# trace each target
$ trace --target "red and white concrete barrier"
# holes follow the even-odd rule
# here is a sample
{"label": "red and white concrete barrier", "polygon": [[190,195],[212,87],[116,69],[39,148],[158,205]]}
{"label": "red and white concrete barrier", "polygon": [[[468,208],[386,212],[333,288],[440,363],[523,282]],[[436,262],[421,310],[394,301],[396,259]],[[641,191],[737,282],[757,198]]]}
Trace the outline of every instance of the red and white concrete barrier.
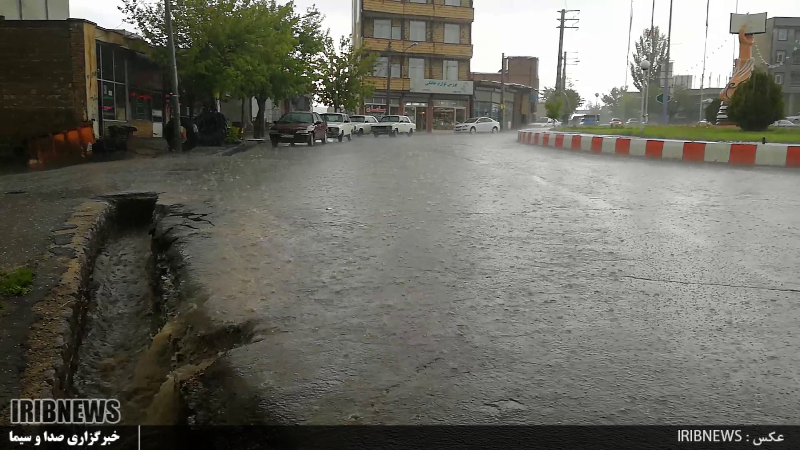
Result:
{"label": "red and white concrete barrier", "polygon": [[568,150],[583,151],[659,159],[667,159],[700,162],[713,162],[737,165],[746,165],[800,167],[800,145],[783,144],[731,143],[705,142],[640,138],[625,136],[610,136],[529,130],[520,130],[518,134],[518,142],[528,145],[536,145]]}

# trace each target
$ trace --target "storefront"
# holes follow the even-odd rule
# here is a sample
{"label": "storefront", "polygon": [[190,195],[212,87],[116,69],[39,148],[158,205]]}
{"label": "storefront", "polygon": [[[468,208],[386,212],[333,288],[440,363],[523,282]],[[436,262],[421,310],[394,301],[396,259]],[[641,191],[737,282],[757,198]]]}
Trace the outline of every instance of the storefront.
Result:
{"label": "storefront", "polygon": [[468,100],[434,100],[433,105],[433,130],[452,130],[456,124],[465,121],[467,117]]}
{"label": "storefront", "polygon": [[495,120],[501,121],[501,101],[505,102],[505,112],[503,115],[504,123],[504,128],[509,129],[520,122],[521,118],[517,106],[514,101],[518,94],[518,89],[506,87],[504,99],[501,94],[500,83],[489,81],[480,81],[475,88],[475,91],[472,114],[473,117],[490,117]]}
{"label": "storefront", "polygon": [[456,123],[465,121],[469,117],[470,103],[473,92],[473,81],[432,80],[411,78],[411,92],[406,104],[406,114],[411,117],[412,111],[407,108],[412,108],[418,130],[452,130]]}
{"label": "storefront", "polygon": [[386,99],[385,97],[374,97],[370,98],[366,98],[364,104],[364,114],[375,116],[379,121],[384,115],[391,114],[400,114],[400,102],[399,98],[392,98],[388,114],[387,112]]}

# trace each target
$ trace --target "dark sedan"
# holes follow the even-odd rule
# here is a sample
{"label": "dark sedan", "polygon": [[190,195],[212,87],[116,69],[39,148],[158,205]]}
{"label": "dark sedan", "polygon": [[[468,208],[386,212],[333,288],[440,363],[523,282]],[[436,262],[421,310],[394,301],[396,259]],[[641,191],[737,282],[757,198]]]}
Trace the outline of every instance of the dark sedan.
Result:
{"label": "dark sedan", "polygon": [[290,112],[283,115],[279,120],[275,122],[273,128],[269,134],[271,143],[273,147],[278,147],[280,142],[293,144],[300,143],[305,143],[309,146],[313,146],[317,140],[323,144],[327,143],[327,125],[320,115],[314,112]]}

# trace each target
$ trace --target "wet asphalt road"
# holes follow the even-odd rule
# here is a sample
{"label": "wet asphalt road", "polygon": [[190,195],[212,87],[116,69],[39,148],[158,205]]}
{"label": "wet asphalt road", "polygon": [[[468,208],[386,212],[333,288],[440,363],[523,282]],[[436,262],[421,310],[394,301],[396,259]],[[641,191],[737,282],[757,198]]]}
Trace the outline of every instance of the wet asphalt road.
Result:
{"label": "wet asphalt road", "polygon": [[258,328],[253,343],[231,351],[217,377],[228,388],[224,420],[235,422],[368,423],[516,423],[557,424],[798,423],[797,385],[800,362],[797,337],[800,253],[798,172],[784,170],[735,168],[619,158],[521,146],[510,136],[434,136],[392,139],[367,137],[348,145],[256,151],[239,156],[238,178],[221,184],[220,217],[211,239],[197,241],[193,259],[213,293],[206,306],[216,323],[252,323]]}
{"label": "wet asphalt road", "polygon": [[[797,386],[800,365],[797,330],[800,295],[800,212],[799,173],[791,170],[684,164],[578,153],[517,145],[513,133],[494,136],[426,136],[356,139],[350,144],[272,149],[265,146],[230,157],[187,155],[135,163],[111,163],[102,170],[85,166],[47,175],[48,179],[81,178],[69,186],[75,196],[101,189],[150,189],[164,192],[161,198],[211,208],[214,227],[188,243],[191,272],[209,294],[204,306],[213,325],[247,324],[255,329],[253,342],[231,351],[207,376],[227,391],[215,401],[220,421],[326,424],[502,423],[557,424],[800,423]],[[19,178],[30,192],[47,191],[34,177]]]}

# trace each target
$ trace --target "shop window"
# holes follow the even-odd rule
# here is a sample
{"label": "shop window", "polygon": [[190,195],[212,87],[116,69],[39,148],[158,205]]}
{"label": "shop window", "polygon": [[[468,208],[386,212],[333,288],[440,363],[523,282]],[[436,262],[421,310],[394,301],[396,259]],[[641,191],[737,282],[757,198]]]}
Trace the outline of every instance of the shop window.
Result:
{"label": "shop window", "polygon": [[152,120],[152,110],[155,109],[153,103],[154,95],[150,93],[133,91],[129,94],[132,115],[132,119],[137,120]]}
{"label": "shop window", "polygon": [[112,121],[128,121],[127,74],[127,64],[125,52],[105,44],[96,43],[97,52],[98,80],[99,105],[102,119]]}
{"label": "shop window", "polygon": [[103,120],[116,120],[115,99],[114,83],[99,81],[98,84],[101,98],[102,116]]}
{"label": "shop window", "polygon": [[427,40],[426,22],[422,21],[410,21],[409,40],[412,41],[423,42]]}
{"label": "shop window", "polygon": [[456,24],[444,24],[444,43],[459,44],[460,42],[460,25]]}

